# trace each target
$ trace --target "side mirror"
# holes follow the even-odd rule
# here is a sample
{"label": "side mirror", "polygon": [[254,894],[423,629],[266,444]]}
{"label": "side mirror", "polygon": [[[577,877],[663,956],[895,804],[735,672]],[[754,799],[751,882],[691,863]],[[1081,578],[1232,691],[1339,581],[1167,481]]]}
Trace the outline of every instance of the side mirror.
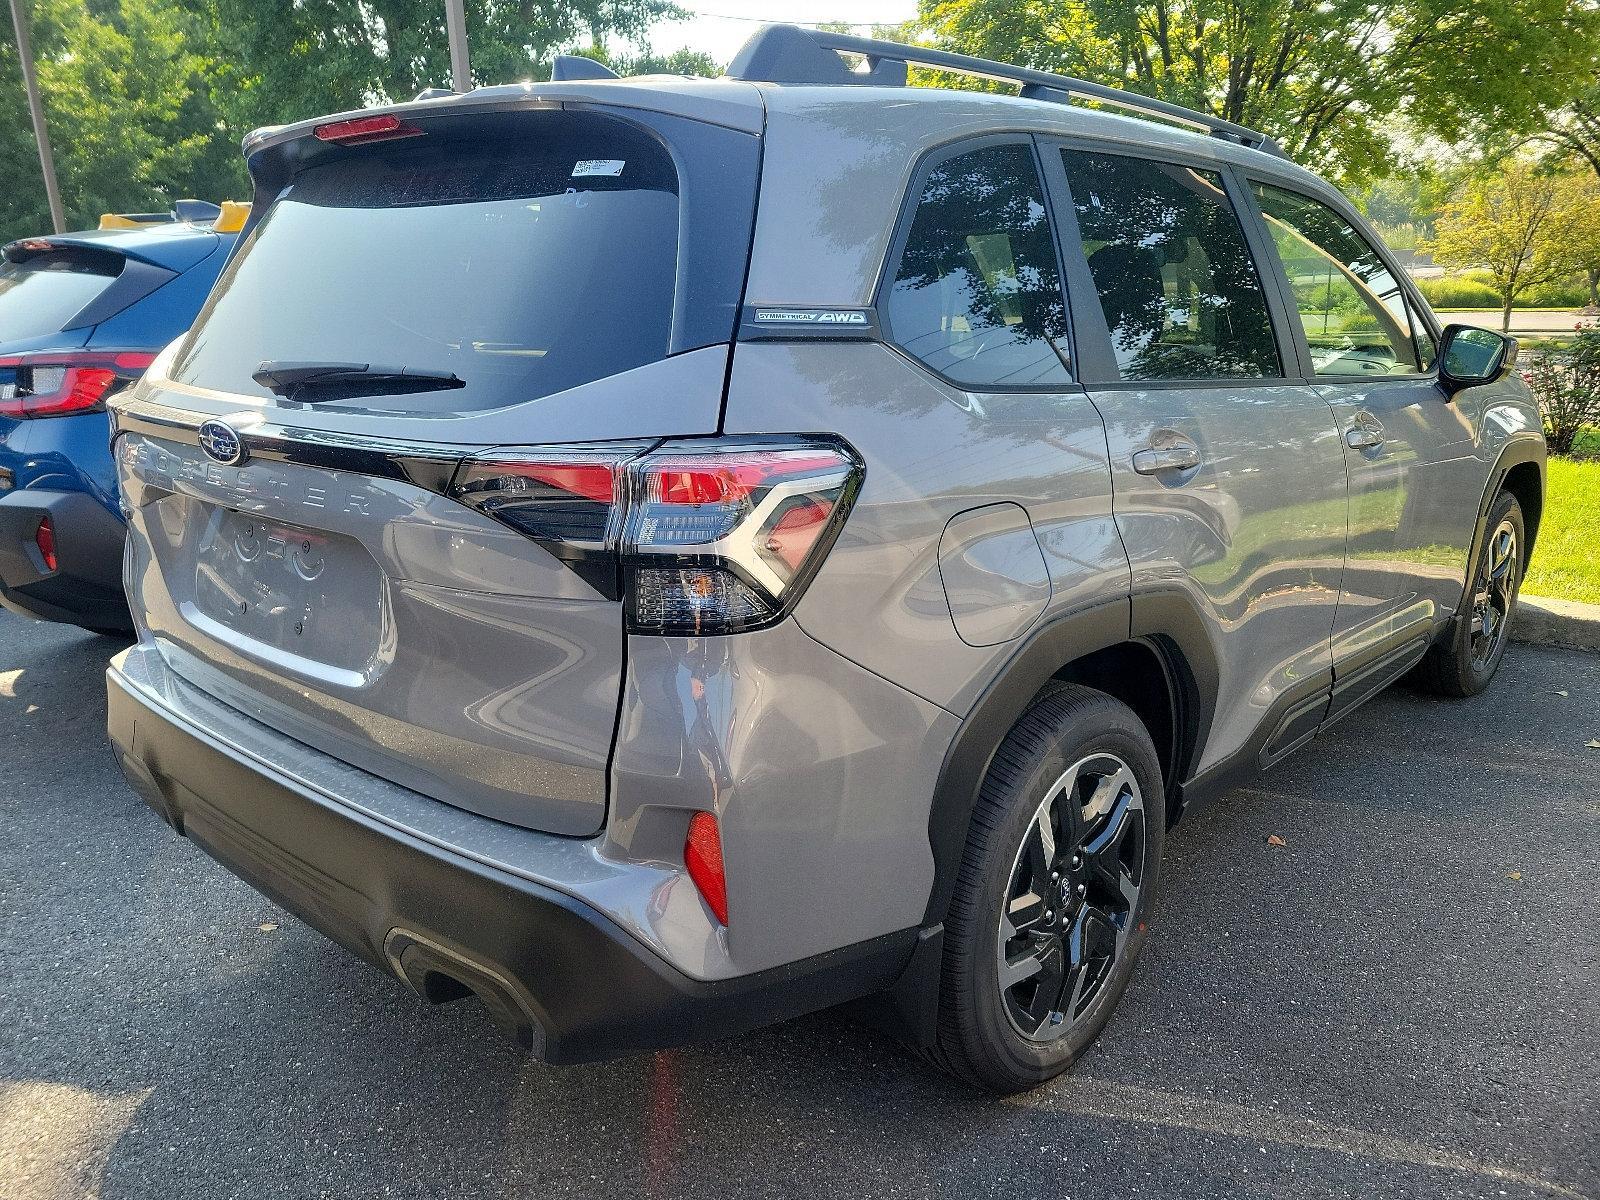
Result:
{"label": "side mirror", "polygon": [[1493,382],[1501,377],[1514,366],[1518,352],[1518,341],[1499,333],[1477,327],[1456,324],[1446,327],[1442,336],[1439,360],[1440,380],[1447,393],[1452,394],[1463,389]]}

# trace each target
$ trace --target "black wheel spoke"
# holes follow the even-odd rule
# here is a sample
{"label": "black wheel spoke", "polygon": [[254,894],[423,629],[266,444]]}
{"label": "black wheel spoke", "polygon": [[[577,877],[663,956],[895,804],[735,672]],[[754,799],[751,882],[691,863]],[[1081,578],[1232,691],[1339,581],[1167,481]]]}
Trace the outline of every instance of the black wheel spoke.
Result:
{"label": "black wheel spoke", "polygon": [[1501,522],[1486,542],[1482,564],[1474,590],[1470,614],[1469,637],[1473,662],[1480,667],[1491,662],[1501,649],[1516,595],[1521,567],[1517,530],[1510,519]]}
{"label": "black wheel spoke", "polygon": [[1136,853],[1143,835],[1143,805],[1138,795],[1130,790],[1122,794],[1101,832],[1084,845],[1083,852],[1092,872],[1092,888],[1098,900],[1109,902],[1118,910],[1131,912],[1139,891],[1140,856]]}
{"label": "black wheel spoke", "polygon": [[1034,1033],[1043,1032],[1053,1023],[1059,1023],[1059,1000],[1067,968],[1065,948],[1060,938],[1052,938],[1042,949],[1036,960],[1040,963],[1040,969],[1034,980],[1033,993],[1024,1009]]}
{"label": "black wheel spoke", "polygon": [[1117,928],[1104,911],[1087,904],[1081,908],[1070,937],[1068,980],[1058,1007],[1070,1019],[1076,1018],[1093,999],[1109,972],[1120,946]]}

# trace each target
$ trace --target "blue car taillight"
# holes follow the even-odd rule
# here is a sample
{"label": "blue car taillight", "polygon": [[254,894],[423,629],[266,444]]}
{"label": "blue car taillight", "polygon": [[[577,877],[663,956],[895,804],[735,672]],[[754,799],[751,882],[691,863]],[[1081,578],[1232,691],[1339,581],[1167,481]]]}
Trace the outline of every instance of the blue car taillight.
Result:
{"label": "blue car taillight", "polygon": [[630,631],[659,634],[723,634],[770,625],[787,614],[824,558],[846,517],[865,473],[859,459],[842,442],[818,438],[711,440],[646,449],[640,446],[566,448],[469,460],[457,473],[450,494],[537,541],[585,575],[603,593],[624,598]]}
{"label": "blue car taillight", "polygon": [[139,352],[73,351],[0,356],[0,416],[30,419],[100,411],[111,394],[138,379],[154,359],[153,353]]}

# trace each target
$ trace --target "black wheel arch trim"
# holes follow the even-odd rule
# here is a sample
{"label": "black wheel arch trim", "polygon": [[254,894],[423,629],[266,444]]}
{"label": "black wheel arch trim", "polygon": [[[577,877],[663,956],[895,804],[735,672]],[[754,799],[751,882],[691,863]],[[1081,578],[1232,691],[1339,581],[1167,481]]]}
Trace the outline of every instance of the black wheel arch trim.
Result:
{"label": "black wheel arch trim", "polygon": [[[1463,599],[1455,614],[1458,618],[1470,595],[1472,567],[1478,560],[1486,533],[1486,523],[1491,508],[1514,468],[1531,464],[1539,470],[1541,498],[1545,492],[1547,473],[1547,450],[1543,434],[1515,435],[1498,453],[1480,500],[1472,539],[1465,563]],[[1533,551],[1540,522],[1536,517],[1524,512],[1526,543],[1523,565],[1525,569]]]}
{"label": "black wheel arch trim", "polygon": [[925,931],[941,925],[948,910],[978,794],[994,756],[1005,736],[1043,687],[1070,665],[1095,653],[1131,642],[1144,645],[1161,662],[1173,711],[1174,746],[1170,748],[1171,778],[1166,781],[1170,799],[1198,760],[1214,715],[1218,676],[1217,653],[1193,597],[1178,589],[1161,589],[1116,597],[1062,614],[1025,635],[965,715],[941,766],[929,814],[929,839],[935,861],[935,877],[922,924]]}

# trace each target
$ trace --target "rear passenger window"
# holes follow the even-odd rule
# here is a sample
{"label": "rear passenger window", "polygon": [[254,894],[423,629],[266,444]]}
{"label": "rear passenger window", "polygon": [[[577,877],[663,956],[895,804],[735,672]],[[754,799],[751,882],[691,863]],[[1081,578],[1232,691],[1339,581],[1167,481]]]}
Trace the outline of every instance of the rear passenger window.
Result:
{"label": "rear passenger window", "polygon": [[1261,279],[1248,251],[1241,225],[1217,173],[1125,157],[1064,150],[1063,155],[1082,240],[1122,378],[1135,380],[1277,377],[1282,373]]}
{"label": "rear passenger window", "polygon": [[1008,144],[973,150],[941,162],[928,174],[884,309],[889,334],[898,346],[953,382],[970,388],[1003,390],[1066,383],[1071,377],[1064,362],[1066,319],[1056,255],[1042,188],[1030,145]]}
{"label": "rear passenger window", "polygon": [[1423,361],[1431,367],[1433,356],[1430,334],[1412,312],[1402,288],[1375,249],[1345,219],[1318,201],[1265,184],[1252,185],[1289,282],[1318,377],[1417,374]]}

